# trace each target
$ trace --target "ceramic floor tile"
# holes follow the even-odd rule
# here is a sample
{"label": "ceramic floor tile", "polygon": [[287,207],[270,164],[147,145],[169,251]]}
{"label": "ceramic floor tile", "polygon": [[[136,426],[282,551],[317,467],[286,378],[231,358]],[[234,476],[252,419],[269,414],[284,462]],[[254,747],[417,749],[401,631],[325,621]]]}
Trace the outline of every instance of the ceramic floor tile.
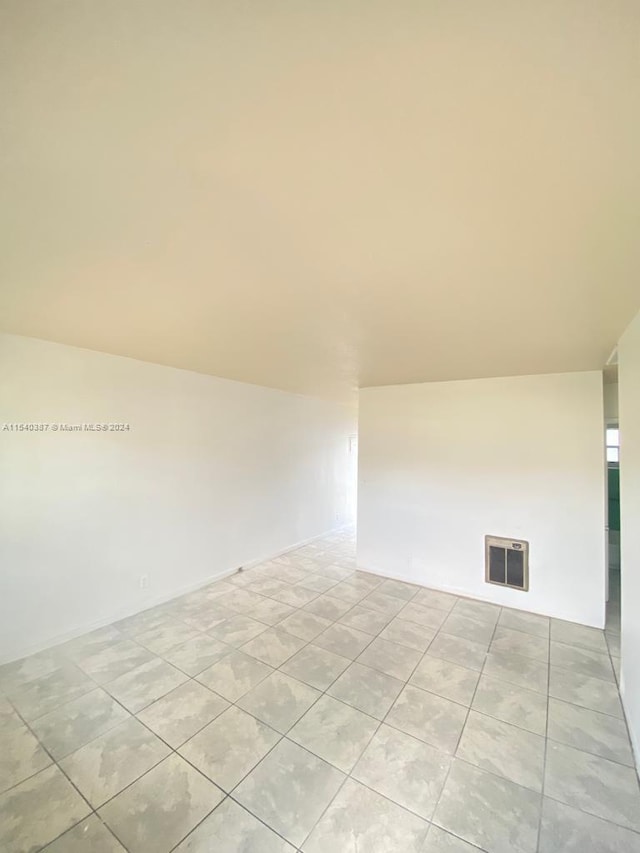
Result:
{"label": "ceramic floor tile", "polygon": [[519,727],[544,737],[546,731],[547,717],[547,696],[486,675],[482,675],[478,684],[473,700],[472,706],[474,710]]}
{"label": "ceramic floor tile", "polygon": [[429,647],[429,655],[436,657],[469,669],[481,670],[484,664],[486,655],[486,647],[484,643],[480,643],[464,638],[439,632]]}
{"label": "ceramic floor tile", "polygon": [[328,695],[323,695],[289,732],[288,738],[346,773],[350,772],[378,727],[379,721]]}
{"label": "ceramic floor tile", "polygon": [[106,690],[131,713],[136,713],[187,680],[188,676],[162,659],[158,658],[141,666],[105,685]]}
{"label": "ceramic floor tile", "polygon": [[135,641],[157,655],[162,655],[171,649],[197,637],[200,636],[200,632],[184,623],[179,621],[172,623],[159,626],[144,630],[143,632],[134,634]]}
{"label": "ceramic floor tile", "polygon": [[483,674],[544,694],[547,694],[549,667],[547,663],[518,655],[499,652],[490,652],[487,656],[484,668]]}
{"label": "ceramic floor tile", "polygon": [[454,835],[491,853],[536,853],[541,798],[538,793],[456,759],[453,764],[442,794],[434,815],[433,822]]}
{"label": "ceramic floor tile", "polygon": [[235,590],[216,599],[216,603],[236,613],[245,613],[262,604],[265,597],[257,593],[241,589],[235,589]]}
{"label": "ceramic floor tile", "polygon": [[95,813],[69,830],[45,848],[46,853],[126,853],[125,849]]}
{"label": "ceramic floor tile", "polygon": [[621,656],[621,637],[619,631],[614,632],[606,631],[605,637],[609,653],[614,656]]}
{"label": "ceramic floor tile", "polygon": [[331,590],[331,595],[353,605],[358,604],[371,591],[367,588],[364,588],[356,583],[349,579],[341,582],[334,586]]}
{"label": "ceramic floor tile", "polygon": [[288,633],[278,627],[267,630],[254,639],[240,647],[243,652],[272,667],[277,668],[291,657],[305,645],[306,641]]}
{"label": "ceramic floor tile", "polygon": [[372,640],[370,635],[348,626],[335,623],[315,638],[314,644],[331,652],[354,660],[367,647]]}
{"label": "ceramic floor tile", "polygon": [[421,853],[479,853],[479,847],[470,844],[442,829],[434,824],[430,826],[425,845]]}
{"label": "ceramic floor tile", "polygon": [[207,668],[223,658],[233,650],[231,646],[222,643],[206,634],[199,634],[198,636],[163,653],[163,658],[178,669],[190,676],[194,677]]}
{"label": "ceramic floor tile", "polygon": [[538,791],[542,790],[545,744],[545,738],[472,710],[465,725],[456,754],[460,758],[483,769],[504,777],[517,784]]}
{"label": "ceramic floor tile", "polygon": [[131,853],[169,853],[224,797],[223,792],[181,758],[175,752],[100,809],[100,816]]}
{"label": "ceramic floor tile", "polygon": [[106,626],[82,635],[66,642],[56,647],[56,651],[72,661],[77,662],[80,658],[106,650],[118,642],[124,639],[124,635],[113,626]]}
{"label": "ceramic floor tile", "polygon": [[621,657],[611,656],[611,661],[615,676],[616,680],[616,684],[620,685],[621,671]]}
{"label": "ceramic floor tile", "polygon": [[208,632],[212,630],[223,622],[235,615],[236,611],[224,606],[217,599],[189,609],[191,610],[183,615],[184,622],[191,628],[199,632]]}
{"label": "ceramic floor tile", "polygon": [[435,635],[435,630],[397,617],[395,617],[380,634],[381,638],[418,651],[424,653],[427,649]]}
{"label": "ceramic floor tile", "polygon": [[326,592],[335,587],[338,582],[336,579],[323,576],[315,573],[307,576],[297,583],[296,586],[314,591],[320,594]]}
{"label": "ceramic floor tile", "polygon": [[95,688],[95,684],[77,667],[69,662],[50,673],[16,687],[8,692],[8,697],[17,710],[26,721],[30,722],[71,700],[87,693]]}
{"label": "ceramic floor tile", "polygon": [[493,625],[497,623],[500,614],[501,608],[497,605],[490,603],[469,599],[460,598],[455,604],[453,610],[454,613]]}
{"label": "ceramic floor tile", "polygon": [[275,600],[283,602],[296,608],[301,608],[308,604],[320,595],[319,593],[302,587],[289,585],[272,595]]}
{"label": "ceramic floor tile", "polygon": [[284,565],[272,572],[273,576],[286,582],[287,583],[292,585],[297,583],[304,579],[310,572],[306,569],[299,568],[294,565]]}
{"label": "ceramic floor tile", "polygon": [[228,798],[219,806],[176,848],[175,853],[239,853],[295,853],[295,848],[279,836],[230,798]]}
{"label": "ceramic floor tile", "polygon": [[[640,853],[640,798],[617,685],[620,612],[613,599],[608,606],[606,631],[419,587],[357,570],[353,532],[340,532],[52,649],[0,667],[0,688],[29,720],[27,728],[9,702],[0,697],[0,792],[0,839],[2,853],[45,848],[55,853],[161,853],[170,849],[184,853],[312,853],[393,853],[397,850],[425,853],[623,853]],[[32,728],[78,787],[115,827],[112,833],[57,770],[28,727]],[[541,795],[542,750],[548,717],[544,799]],[[70,819],[65,801],[78,797],[84,811]],[[537,851],[538,824],[543,800],[544,814]]]}
{"label": "ceramic floor tile", "polygon": [[381,586],[369,594],[362,600],[361,604],[368,609],[381,612],[394,617],[406,604],[406,600],[385,594],[381,590]]}
{"label": "ceramic floor tile", "polygon": [[449,593],[422,588],[421,587],[413,600],[413,602],[422,606],[441,610],[445,612],[450,612],[458,600],[458,597]]}
{"label": "ceramic floor tile", "polygon": [[504,627],[499,624],[496,628],[490,648],[492,652],[509,654],[513,653],[545,662],[549,660],[549,642],[547,638],[534,636],[534,635]]}
{"label": "ceramic floor tile", "polygon": [[270,596],[288,586],[285,582],[266,576],[254,578],[251,582],[248,587],[249,590],[264,596]]}
{"label": "ceramic floor tile", "polygon": [[640,835],[628,830],[545,797],[543,803],[539,853],[608,853],[640,853]]}
{"label": "ceramic floor tile", "polygon": [[587,676],[581,673],[552,666],[550,670],[549,687],[549,695],[586,708],[622,718],[623,714],[619,693],[617,687],[613,682]]}
{"label": "ceramic floor tile", "polygon": [[545,795],[624,827],[640,832],[640,793],[637,776],[634,769],[552,741],[548,741],[545,775]]}
{"label": "ceramic floor tile", "polygon": [[229,701],[234,702],[265,678],[272,672],[272,668],[239,650],[236,650],[223,658],[218,662],[198,675],[196,679]]}
{"label": "ceramic floor tile", "polygon": [[[290,741],[283,739],[243,781],[233,796],[252,813],[296,846],[300,845],[314,826],[340,787],[345,777],[334,767]],[[290,779],[295,779],[296,785],[290,785]]]}
{"label": "ceramic floor tile", "polygon": [[494,624],[481,621],[458,612],[455,608],[447,617],[441,627],[443,633],[466,639],[483,646],[486,651],[488,647],[495,629]]}
{"label": "ceramic floor tile", "polygon": [[479,672],[456,665],[436,657],[426,654],[420,662],[410,679],[410,683],[443,697],[464,705],[470,705],[479,677]]}
{"label": "ceramic floor tile", "polygon": [[209,632],[211,636],[223,643],[236,648],[253,639],[264,632],[268,628],[265,624],[245,615],[239,614],[221,623]]}
{"label": "ceramic floor tile", "polygon": [[281,672],[276,671],[237,701],[238,706],[279,732],[285,734],[321,695],[319,691]]}
{"label": "ceramic floor tile", "polygon": [[350,568],[335,564],[329,564],[322,567],[322,573],[329,577],[331,577],[341,581],[346,579],[352,576],[353,572]]}
{"label": "ceramic floor tile", "polygon": [[401,681],[369,667],[354,662],[328,689],[328,694],[365,713],[380,720],[384,718],[396,699],[405,684]]}
{"label": "ceramic floor tile", "polygon": [[283,620],[279,626],[288,633],[307,641],[311,641],[334,623],[329,620],[301,610],[294,613]]}
{"label": "ceramic floor tile", "polygon": [[552,641],[551,645],[550,660],[552,666],[556,666],[578,672],[588,676],[614,682],[615,678],[609,655],[598,652],[582,647],[574,646]]}
{"label": "ceramic floor tile", "polygon": [[157,658],[149,650],[128,639],[123,639],[99,651],[81,655],[77,660],[77,664],[88,676],[99,684],[103,685]]}
{"label": "ceramic floor tile", "polygon": [[406,681],[421,658],[420,652],[377,637],[371,643],[358,658],[358,662],[369,666],[395,678]]}
{"label": "ceramic floor tile", "polygon": [[549,704],[548,738],[632,767],[634,762],[626,726],[624,720],[551,698]]}
{"label": "ceramic floor tile", "polygon": [[8,701],[0,695],[0,735],[7,732],[12,728],[18,728],[24,725],[22,721]]}
{"label": "ceramic floor tile", "polygon": [[380,593],[397,597],[406,601],[413,599],[420,589],[418,586],[393,579],[384,580],[379,587]]}
{"label": "ceramic floor tile", "polygon": [[32,727],[35,733],[53,757],[57,760],[80,748],[90,741],[118,725],[130,717],[129,713],[101,688],[95,690],[66,704],[33,722]]}
{"label": "ceramic floor tile", "polygon": [[189,681],[181,685],[137,714],[138,719],[173,748],[176,749],[184,743],[225,710],[230,705],[227,701],[196,681]]}
{"label": "ceramic floor tile", "polygon": [[332,683],[351,663],[349,659],[320,648],[312,644],[305,647],[285,663],[281,668],[283,672],[320,690],[326,690]]}
{"label": "ceramic floor tile", "polygon": [[[250,569],[241,568],[231,575],[227,575],[224,582],[237,588],[248,589],[250,586],[253,580]],[[253,593],[258,591],[251,589]]]}
{"label": "ceramic floor tile", "polygon": [[60,766],[94,808],[97,808],[138,778],[169,754],[169,748],[145,727],[134,718],[130,718],[105,734],[87,744],[61,761]]}
{"label": "ceramic floor tile", "polygon": [[333,597],[329,594],[323,594],[304,607],[304,611],[334,621],[338,619],[351,609],[351,604],[340,599]]}
{"label": "ceramic floor tile", "polygon": [[0,691],[9,694],[19,687],[50,674],[64,665],[64,658],[53,649],[29,656],[0,666]]}
{"label": "ceramic floor tile", "polygon": [[388,724],[429,744],[445,752],[452,754],[456,749],[467,715],[467,708],[436,695],[407,684],[386,718]]}
{"label": "ceramic floor tile", "polygon": [[174,624],[175,620],[166,609],[160,608],[152,608],[132,615],[116,622],[112,626],[124,634],[131,635],[162,626]]}
{"label": "ceramic floor tile", "polygon": [[360,605],[356,605],[339,619],[340,623],[356,629],[373,636],[377,635],[393,618],[393,616],[368,609]]}
{"label": "ceramic floor tile", "polygon": [[272,626],[276,625],[288,616],[294,613],[296,609],[289,605],[272,599],[265,599],[250,611],[247,615],[256,620]]}
{"label": "ceramic floor tile", "polygon": [[435,631],[439,630],[446,619],[448,615],[447,611],[419,603],[419,595],[411,601],[397,614],[397,617],[405,621],[409,621],[426,628],[430,628]]}
{"label": "ceramic floor tile", "polygon": [[236,707],[232,706],[224,712],[180,748],[179,753],[226,792],[231,791],[280,739],[280,734],[251,715]]}
{"label": "ceramic floor tile", "polygon": [[395,850],[404,853],[417,853],[421,850],[428,828],[427,822],[366,787],[349,778],[302,848],[303,853],[326,853],[333,850],[342,853],[388,853]]}
{"label": "ceramic floor tile", "polygon": [[607,655],[608,649],[603,631],[598,629],[570,622],[555,619],[551,619],[551,640],[562,643],[584,647],[599,652]]}
{"label": "ceramic floor tile", "polygon": [[374,736],[352,772],[353,777],[387,798],[427,819],[431,818],[449,770],[451,760],[447,755],[417,739],[383,724]]}
{"label": "ceramic floor tile", "polygon": [[25,725],[20,723],[0,729],[0,793],[23,781],[51,764],[51,760],[38,741]]}
{"label": "ceramic floor tile", "polygon": [[56,766],[50,766],[0,796],[0,849],[5,853],[34,853],[88,815],[91,809]]}
{"label": "ceramic floor tile", "polygon": [[382,577],[357,569],[349,580],[353,583],[356,584],[361,588],[365,589],[370,592],[379,587],[383,581]]}
{"label": "ceramic floor tile", "polygon": [[498,620],[498,624],[503,627],[531,634],[540,637],[548,639],[550,631],[550,621],[549,617],[539,615],[522,611],[503,608]]}

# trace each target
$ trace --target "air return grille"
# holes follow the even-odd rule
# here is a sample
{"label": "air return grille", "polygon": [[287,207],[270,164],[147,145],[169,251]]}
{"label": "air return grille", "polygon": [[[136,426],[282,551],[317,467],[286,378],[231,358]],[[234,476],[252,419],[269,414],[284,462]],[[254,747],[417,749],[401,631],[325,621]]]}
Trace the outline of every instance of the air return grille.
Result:
{"label": "air return grille", "polygon": [[501,585],[520,590],[528,591],[529,585],[529,543],[525,541],[491,536],[485,536],[485,582]]}

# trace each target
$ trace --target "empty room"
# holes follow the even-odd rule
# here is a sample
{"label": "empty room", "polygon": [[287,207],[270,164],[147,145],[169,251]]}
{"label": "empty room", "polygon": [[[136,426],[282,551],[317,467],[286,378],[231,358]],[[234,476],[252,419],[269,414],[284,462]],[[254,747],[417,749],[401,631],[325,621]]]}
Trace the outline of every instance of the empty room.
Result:
{"label": "empty room", "polygon": [[640,5],[634,0],[346,0],[0,0],[0,852],[17,853],[640,853],[640,71]]}

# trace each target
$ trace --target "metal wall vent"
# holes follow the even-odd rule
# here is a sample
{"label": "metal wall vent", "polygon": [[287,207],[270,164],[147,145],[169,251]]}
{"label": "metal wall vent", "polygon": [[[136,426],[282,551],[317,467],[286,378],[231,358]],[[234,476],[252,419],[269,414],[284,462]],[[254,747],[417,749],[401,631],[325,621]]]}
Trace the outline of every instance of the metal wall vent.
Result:
{"label": "metal wall vent", "polygon": [[529,542],[486,535],[485,540],[485,581],[491,583],[525,591],[529,589]]}

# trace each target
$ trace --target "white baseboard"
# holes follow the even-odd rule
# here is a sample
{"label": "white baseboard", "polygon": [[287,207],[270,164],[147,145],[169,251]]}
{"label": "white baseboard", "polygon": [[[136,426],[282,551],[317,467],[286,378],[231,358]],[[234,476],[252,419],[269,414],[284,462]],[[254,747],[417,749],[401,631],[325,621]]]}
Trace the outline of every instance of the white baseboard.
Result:
{"label": "white baseboard", "polygon": [[[107,626],[120,620],[166,603],[181,596],[198,590],[216,581],[221,580],[236,573],[240,567],[235,567],[214,574],[193,584],[180,587],[168,594],[162,594],[145,601],[144,606],[132,609],[130,607],[119,610],[102,619],[76,626],[69,630],[36,644],[22,648],[17,655],[13,654],[9,657],[0,657],[0,665],[12,662],[34,654],[48,650],[90,632]],[[323,532],[317,535],[295,543],[282,550],[243,564],[242,568],[246,570],[295,550],[317,540],[346,528],[352,525],[341,525]]]}

